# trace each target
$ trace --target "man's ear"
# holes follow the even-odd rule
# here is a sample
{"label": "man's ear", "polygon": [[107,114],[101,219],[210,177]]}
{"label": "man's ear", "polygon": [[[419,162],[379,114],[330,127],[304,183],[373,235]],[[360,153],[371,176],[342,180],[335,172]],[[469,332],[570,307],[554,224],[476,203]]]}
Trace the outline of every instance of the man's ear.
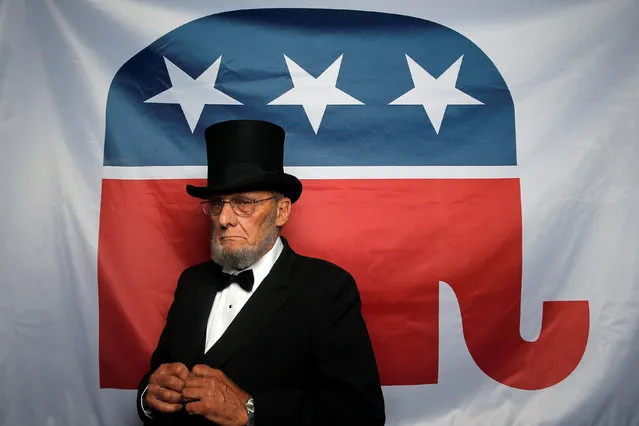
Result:
{"label": "man's ear", "polygon": [[277,207],[277,213],[276,226],[281,227],[288,221],[292,205],[291,201],[288,197],[284,197],[278,200]]}

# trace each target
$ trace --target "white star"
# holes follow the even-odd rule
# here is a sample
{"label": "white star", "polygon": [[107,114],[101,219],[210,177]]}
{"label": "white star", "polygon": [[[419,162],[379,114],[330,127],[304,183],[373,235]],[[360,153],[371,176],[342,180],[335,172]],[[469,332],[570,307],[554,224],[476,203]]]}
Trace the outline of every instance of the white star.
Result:
{"label": "white star", "polygon": [[165,57],[164,58],[172,85],[172,87],[152,97],[144,102],[159,103],[179,104],[192,132],[194,131],[205,105],[243,105],[240,102],[216,89],[215,85],[222,57],[221,55],[213,64],[198,77],[195,80]]}
{"label": "white star", "polygon": [[391,102],[389,105],[422,105],[436,132],[438,134],[448,105],[483,105],[482,102],[470,96],[456,88],[456,84],[463,57],[463,55],[442,74],[439,78],[435,78],[425,70],[411,58],[406,54],[407,61],[413,82],[415,87],[403,95]]}
{"label": "white star", "polygon": [[288,57],[284,55],[294,87],[271,102],[267,105],[302,105],[309,121],[316,135],[317,134],[327,105],[363,105],[363,103],[351,96],[336,87],[337,80],[343,55],[336,60],[316,79]]}

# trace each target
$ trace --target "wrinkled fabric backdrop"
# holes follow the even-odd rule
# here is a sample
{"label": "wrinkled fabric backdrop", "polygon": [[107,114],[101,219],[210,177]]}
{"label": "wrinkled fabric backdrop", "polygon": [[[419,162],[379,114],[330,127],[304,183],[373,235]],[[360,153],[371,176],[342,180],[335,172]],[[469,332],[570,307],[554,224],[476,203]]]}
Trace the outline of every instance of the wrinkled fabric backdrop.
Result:
{"label": "wrinkled fabric backdrop", "polygon": [[639,265],[639,151],[637,140],[639,113],[639,3],[632,0],[540,2],[482,1],[217,1],[44,1],[0,0],[0,199],[2,203],[0,274],[0,425],[137,425],[134,390],[159,335],[180,269],[207,258],[207,224],[196,201],[184,194],[185,183],[203,183],[207,172],[202,130],[216,120],[263,117],[287,128],[285,167],[304,181],[304,192],[284,233],[298,253],[329,259],[351,271],[356,278],[382,378],[389,425],[639,425]]}

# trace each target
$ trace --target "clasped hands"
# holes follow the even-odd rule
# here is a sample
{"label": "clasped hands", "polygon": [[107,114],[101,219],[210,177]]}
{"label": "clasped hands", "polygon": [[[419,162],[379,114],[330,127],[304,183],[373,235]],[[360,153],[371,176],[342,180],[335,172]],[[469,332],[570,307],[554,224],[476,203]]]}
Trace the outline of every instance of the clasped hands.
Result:
{"label": "clasped hands", "polygon": [[153,410],[164,413],[171,413],[176,412],[184,408],[190,414],[199,414],[218,424],[227,426],[246,425],[248,421],[248,417],[245,404],[250,395],[234,384],[222,371],[203,365],[195,365],[190,372],[183,363],[168,363],[160,366],[150,377],[145,397],[146,404]]}

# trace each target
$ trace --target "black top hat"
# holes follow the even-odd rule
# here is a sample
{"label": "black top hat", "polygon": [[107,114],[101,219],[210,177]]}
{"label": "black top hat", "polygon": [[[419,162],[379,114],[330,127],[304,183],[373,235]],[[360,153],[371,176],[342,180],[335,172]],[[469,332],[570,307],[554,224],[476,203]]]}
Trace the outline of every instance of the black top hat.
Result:
{"label": "black top hat", "polygon": [[289,198],[294,203],[302,193],[302,184],[297,178],[283,172],[283,152],[285,133],[281,127],[270,122],[255,120],[230,120],[211,125],[205,131],[208,167],[208,184],[204,187],[187,185],[186,190],[189,195],[205,199],[215,194],[226,194],[249,191],[277,191]]}

